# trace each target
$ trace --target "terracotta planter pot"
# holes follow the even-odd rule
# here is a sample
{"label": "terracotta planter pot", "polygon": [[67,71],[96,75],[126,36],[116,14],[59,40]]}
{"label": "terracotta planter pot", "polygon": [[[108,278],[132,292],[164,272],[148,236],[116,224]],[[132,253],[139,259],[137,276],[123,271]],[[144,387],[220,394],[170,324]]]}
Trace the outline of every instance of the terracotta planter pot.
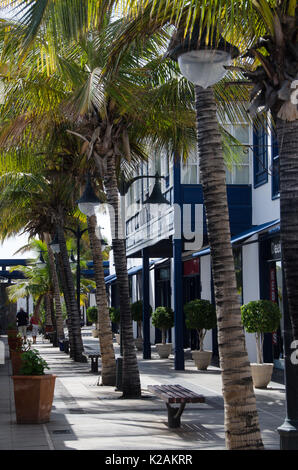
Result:
{"label": "terracotta planter pot", "polygon": [[135,345],[137,350],[139,351],[143,351],[143,340],[140,336],[139,338],[135,338]]}
{"label": "terracotta planter pot", "polygon": [[161,358],[168,358],[172,351],[172,343],[165,343],[167,344],[158,343],[157,345],[156,343],[157,350],[160,357]]}
{"label": "terracotta planter pot", "polygon": [[14,383],[14,391],[16,414],[16,419],[18,424],[40,424],[48,422],[50,420],[50,416],[54,394],[55,381],[56,375],[46,374],[45,375],[35,376],[28,376],[20,375],[12,376]]}
{"label": "terracotta planter pot", "polygon": [[197,350],[193,350],[192,352],[191,350],[192,356],[192,357],[198,370],[206,370],[210,364],[212,356],[212,351],[208,351],[202,350],[204,351]]}
{"label": "terracotta planter pot", "polygon": [[7,330],[8,340],[13,337],[16,337],[18,333],[18,330],[16,329],[10,329],[12,330]]}
{"label": "terracotta planter pot", "polygon": [[260,364],[254,363],[256,364],[251,364],[251,370],[252,374],[253,384],[255,388],[266,388],[270,381],[272,376],[273,368],[273,364],[271,363],[266,363]]}
{"label": "terracotta planter pot", "polygon": [[13,375],[18,375],[21,367],[22,363],[21,357],[22,351],[16,351],[12,350],[10,351],[12,367],[13,371]]}
{"label": "terracotta planter pot", "polygon": [[20,347],[22,346],[23,340],[22,338],[18,337],[10,337],[12,338],[8,338],[8,340],[10,356],[11,358],[11,351],[15,350]]}

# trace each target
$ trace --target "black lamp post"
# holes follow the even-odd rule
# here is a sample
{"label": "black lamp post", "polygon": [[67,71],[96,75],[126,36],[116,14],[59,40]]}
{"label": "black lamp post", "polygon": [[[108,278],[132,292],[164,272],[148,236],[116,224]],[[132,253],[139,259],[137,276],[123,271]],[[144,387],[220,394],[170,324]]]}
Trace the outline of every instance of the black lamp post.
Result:
{"label": "black lamp post", "polygon": [[78,222],[76,230],[73,229],[68,227],[65,227],[65,229],[71,231],[74,235],[76,239],[77,249],[77,260],[74,259],[73,254],[71,260],[72,262],[76,261],[76,282],[77,304],[79,314],[80,312],[80,280],[81,276],[80,259],[80,254],[81,240],[82,236],[87,230],[87,228],[82,230],[81,229],[80,225]]}
{"label": "black lamp post", "polygon": [[161,192],[160,179],[165,178],[165,177],[160,175],[157,171],[155,175],[142,175],[134,177],[126,181],[123,176],[121,177],[119,187],[119,192],[121,196],[125,196],[127,193],[130,186],[136,181],[141,179],[152,178],[156,180],[151,194],[142,204],[170,204],[170,203]]}
{"label": "black lamp post", "polygon": [[283,310],[283,317],[282,322],[284,357],[284,373],[285,381],[286,403],[286,415],[284,423],[278,428],[278,430],[280,437],[280,450],[298,450],[298,367],[298,352],[295,353],[296,343],[293,344],[293,337],[292,326],[289,313],[284,272],[282,267],[283,277],[282,288]]}

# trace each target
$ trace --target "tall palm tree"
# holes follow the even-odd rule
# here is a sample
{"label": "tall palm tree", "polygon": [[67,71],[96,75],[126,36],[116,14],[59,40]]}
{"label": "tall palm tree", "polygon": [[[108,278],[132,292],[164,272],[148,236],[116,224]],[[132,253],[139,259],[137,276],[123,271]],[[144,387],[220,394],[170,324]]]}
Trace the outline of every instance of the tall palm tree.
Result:
{"label": "tall palm tree", "polygon": [[11,271],[17,270],[21,272],[25,278],[16,280],[12,285],[8,287],[8,296],[10,301],[15,301],[31,294],[35,303],[33,316],[39,319],[39,313],[42,301],[48,296],[52,295],[53,287],[51,281],[50,265],[46,253],[44,253],[44,262],[42,265],[38,264],[40,253],[40,251],[45,251],[46,246],[41,240],[33,239],[28,246],[22,248],[22,250],[29,249],[36,254],[36,258],[31,260],[27,266],[17,266],[11,269]]}
{"label": "tall palm tree", "polygon": [[97,223],[95,214],[87,218],[89,238],[93,257],[94,274],[96,285],[96,290],[95,294],[98,311],[99,338],[102,364],[102,370],[101,375],[102,385],[116,385],[116,372],[115,351],[114,353],[111,325],[109,314],[104,276],[103,261],[101,246],[101,241],[96,234]]}
{"label": "tall palm tree", "polygon": [[[73,182],[70,177],[62,176],[59,182],[56,177],[56,181],[52,182],[40,174],[23,174],[18,171],[14,173],[3,175],[0,181],[1,188],[0,207],[2,224],[1,233],[1,237],[4,238],[14,233],[15,229],[18,233],[21,229],[33,236],[49,232],[55,232],[55,228],[59,221],[63,220],[63,216],[66,206],[72,211],[73,207],[71,204],[74,187]],[[73,281],[73,277],[70,266],[67,250],[64,256],[64,262],[65,276],[68,281],[68,297],[75,301],[70,304],[70,313],[69,317],[71,320],[70,337],[70,341],[73,345],[74,357],[76,361],[81,361],[85,362],[86,358],[83,354],[83,344],[81,336],[80,321],[75,296],[74,286],[70,286]]]}
{"label": "tall palm tree", "polygon": [[[159,146],[167,145],[180,149],[183,154],[194,139],[194,113],[189,100],[189,88],[184,82],[174,79],[166,83],[159,82],[156,88],[152,87],[152,79],[159,64],[158,51],[165,41],[162,35],[150,41],[143,50],[143,58],[139,58],[142,45],[135,42],[130,50],[119,58],[118,67],[110,74],[104,73],[109,61],[110,48],[114,35],[123,26],[121,21],[111,22],[105,17],[105,27],[86,36],[81,35],[80,40],[74,43],[70,42],[58,51],[55,56],[56,71],[53,75],[53,81],[62,77],[59,87],[61,105],[59,109],[55,105],[59,99],[58,92],[52,100],[57,115],[67,116],[71,131],[85,139],[81,149],[93,163],[103,180],[108,202],[118,222],[119,207],[118,174],[126,160],[132,165],[135,159],[148,158],[146,145]],[[116,272],[119,282],[123,330],[123,393],[125,397],[141,396],[140,381],[134,345],[127,272],[124,237],[119,237],[120,227],[116,226],[113,232],[113,246]],[[9,135],[12,131],[8,128],[5,135]],[[42,124],[45,120],[38,116],[39,120]],[[32,110],[29,117],[32,121]],[[163,74],[169,73],[164,69]],[[35,57],[39,56],[39,49]],[[15,122],[19,129],[19,122]]]}

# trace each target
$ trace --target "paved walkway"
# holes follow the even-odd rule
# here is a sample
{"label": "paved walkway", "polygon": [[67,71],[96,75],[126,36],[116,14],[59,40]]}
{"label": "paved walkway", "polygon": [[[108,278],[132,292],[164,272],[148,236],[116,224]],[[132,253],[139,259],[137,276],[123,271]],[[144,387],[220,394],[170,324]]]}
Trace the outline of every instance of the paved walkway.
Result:
{"label": "paved walkway", "polygon": [[[211,366],[206,372],[197,371],[191,360],[186,360],[185,371],[175,371],[173,365],[173,357],[168,360],[160,360],[153,346],[152,351],[152,360],[144,361],[138,352],[143,397],[138,400],[127,400],[119,399],[121,395],[115,388],[98,386],[98,376],[91,372],[90,364],[81,364],[73,362],[66,354],[40,338],[36,346],[51,368],[49,372],[57,375],[54,400],[50,423],[42,425],[16,425],[10,361],[8,359],[7,337],[1,336],[0,341],[6,344],[6,364],[0,364],[0,450],[162,450],[218,450],[225,449],[224,432],[224,413],[221,392],[221,378],[219,369]],[[279,437],[276,428],[283,423],[285,415],[284,385],[272,381],[266,390],[256,390],[256,394],[263,441],[266,449],[279,449]],[[147,391],[147,384],[178,383],[206,396],[206,403],[187,405],[183,414],[181,428],[169,430],[167,426],[167,413],[165,404]],[[83,332],[84,345],[88,353],[98,350],[98,339],[92,338],[90,329],[86,328]],[[120,353],[118,347],[115,343],[116,354]]]}

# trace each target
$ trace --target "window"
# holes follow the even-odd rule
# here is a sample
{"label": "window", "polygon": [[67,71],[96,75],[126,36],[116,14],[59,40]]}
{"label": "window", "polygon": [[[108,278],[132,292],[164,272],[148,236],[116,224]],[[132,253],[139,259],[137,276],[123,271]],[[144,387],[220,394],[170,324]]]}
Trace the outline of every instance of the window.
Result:
{"label": "window", "polygon": [[272,199],[278,198],[280,194],[279,193],[279,187],[280,183],[279,178],[279,156],[277,140],[276,135],[273,131],[272,134],[271,140],[272,146],[272,165],[271,169],[272,175]]}
{"label": "window", "polygon": [[199,159],[198,155],[197,150],[194,149],[189,155],[186,161],[187,162],[181,162],[181,183],[184,184],[199,184]]}
{"label": "window", "polygon": [[226,170],[226,184],[249,184],[250,182],[249,162],[250,158],[249,151],[249,147],[250,140],[249,136],[250,132],[250,128],[249,123],[239,123],[235,124],[229,123],[224,125],[225,129],[242,144],[246,145],[246,148],[238,147],[233,147],[233,152],[237,154],[237,161],[233,162]]}
{"label": "window", "polygon": [[254,135],[253,139],[254,151],[254,160],[253,164],[254,168],[254,187],[258,187],[268,182],[268,160],[267,147],[268,143],[266,127],[263,122],[257,121],[259,122],[254,124]]}

